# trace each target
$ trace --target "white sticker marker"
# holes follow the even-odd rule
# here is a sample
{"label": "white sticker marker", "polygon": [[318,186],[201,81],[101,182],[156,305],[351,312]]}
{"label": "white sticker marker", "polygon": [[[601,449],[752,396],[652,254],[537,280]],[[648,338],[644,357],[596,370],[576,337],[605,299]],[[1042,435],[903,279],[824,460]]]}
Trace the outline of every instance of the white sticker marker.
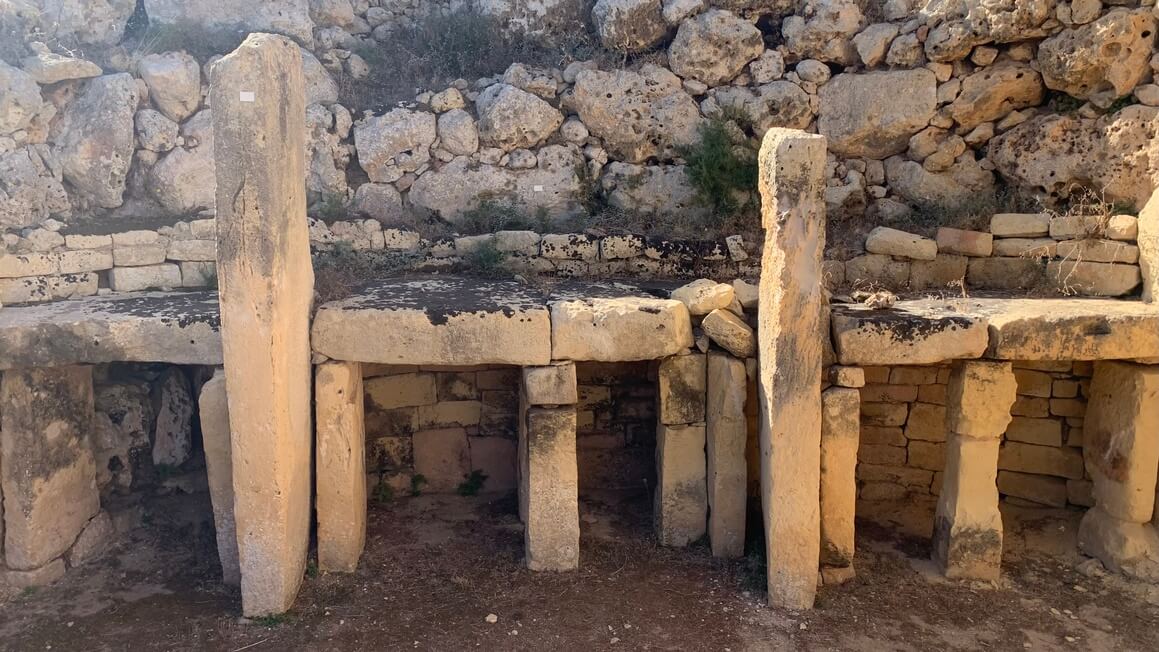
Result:
{"label": "white sticker marker", "polygon": [[255,93],[252,91],[240,91],[240,102],[255,102]]}
{"label": "white sticker marker", "polygon": [[544,186],[542,185],[535,185],[534,188],[534,192],[543,192],[544,190]]}

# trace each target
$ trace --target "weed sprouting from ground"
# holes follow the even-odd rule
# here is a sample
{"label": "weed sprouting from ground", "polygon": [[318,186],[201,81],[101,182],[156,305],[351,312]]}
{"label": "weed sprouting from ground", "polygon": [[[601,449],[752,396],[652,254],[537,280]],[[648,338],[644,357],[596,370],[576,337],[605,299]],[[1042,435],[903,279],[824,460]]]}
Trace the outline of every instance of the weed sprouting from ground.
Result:
{"label": "weed sprouting from ground", "polygon": [[423,474],[415,474],[411,477],[410,486],[410,496],[415,497],[421,495],[423,487],[429,483]]}
{"label": "weed sprouting from ground", "polygon": [[509,277],[511,273],[503,266],[507,258],[506,254],[497,247],[493,239],[489,238],[477,244],[464,258],[464,265],[473,275],[483,278],[495,279]]}
{"label": "weed sprouting from ground", "polygon": [[315,252],[312,258],[315,278],[315,290],[320,304],[345,298],[351,295],[358,286],[370,279],[394,274],[406,269],[416,261],[418,254],[409,252],[377,251],[356,251],[348,242],[337,242],[329,250]]}
{"label": "weed sprouting from ground", "polygon": [[686,160],[686,171],[690,182],[696,192],[698,201],[711,209],[716,216],[734,215],[744,207],[737,200],[738,195],[750,194],[756,190],[758,169],[755,149],[751,142],[738,143],[730,131],[728,121],[723,118],[713,118],[703,122],[699,129],[699,143],[682,149],[681,154]]}
{"label": "weed sprouting from ground", "polygon": [[523,207],[513,202],[494,197],[483,197],[478,206],[463,213],[456,223],[457,230],[466,235],[476,235],[492,233],[505,230],[531,230],[542,232],[549,230],[552,222],[545,209],[541,208],[530,214]]}
{"label": "weed sprouting from ground", "polygon": [[464,474],[464,481],[458,485],[457,490],[458,494],[464,496],[475,496],[481,491],[488,477],[485,473],[478,469],[474,469],[470,474]]}
{"label": "weed sprouting from ground", "polygon": [[384,478],[380,477],[379,481],[375,486],[372,497],[375,502],[379,504],[387,504],[393,502],[395,495],[394,488],[385,482]]}
{"label": "weed sprouting from ground", "polygon": [[134,61],[151,54],[173,51],[185,51],[202,63],[216,55],[223,55],[233,51],[244,41],[249,32],[239,27],[229,27],[209,26],[199,22],[186,20],[172,23],[159,23],[153,22],[143,23],[126,36],[126,44],[129,48]]}
{"label": "weed sprouting from ground", "polygon": [[274,614],[253,618],[253,622],[261,626],[269,628],[274,628],[286,623],[289,622],[290,618],[288,614]]}
{"label": "weed sprouting from ground", "polygon": [[347,219],[351,214],[351,207],[349,202],[345,196],[340,194],[330,193],[322,196],[311,208],[309,212],[311,216],[329,223],[339,220]]}

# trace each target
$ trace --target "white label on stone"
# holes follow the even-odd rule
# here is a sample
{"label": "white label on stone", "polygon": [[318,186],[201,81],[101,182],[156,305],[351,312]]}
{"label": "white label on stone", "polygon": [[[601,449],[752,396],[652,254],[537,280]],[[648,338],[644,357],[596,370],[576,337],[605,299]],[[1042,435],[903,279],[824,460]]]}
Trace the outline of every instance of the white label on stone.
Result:
{"label": "white label on stone", "polygon": [[239,96],[240,94],[239,101],[242,102],[255,102],[255,93],[252,91],[240,91]]}
{"label": "white label on stone", "polygon": [[535,185],[532,189],[536,192],[543,192],[544,190],[544,186],[542,185]]}

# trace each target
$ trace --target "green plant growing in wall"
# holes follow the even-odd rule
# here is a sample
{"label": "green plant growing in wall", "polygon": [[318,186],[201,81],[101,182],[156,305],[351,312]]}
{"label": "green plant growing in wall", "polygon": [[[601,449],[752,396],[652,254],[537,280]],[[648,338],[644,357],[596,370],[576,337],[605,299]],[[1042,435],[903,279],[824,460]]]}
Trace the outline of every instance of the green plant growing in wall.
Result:
{"label": "green plant growing in wall", "polygon": [[464,263],[469,270],[476,275],[483,278],[503,278],[509,276],[509,271],[503,266],[508,256],[496,246],[493,240],[489,238],[479,243],[467,253],[464,259]]}
{"label": "green plant growing in wall", "polygon": [[718,216],[731,216],[742,208],[736,199],[739,193],[750,193],[756,189],[758,169],[755,150],[750,142],[736,143],[730,131],[728,121],[722,117],[706,120],[698,129],[699,141],[696,145],[683,148],[680,153],[686,159],[686,173],[700,203],[709,207]]}
{"label": "green plant growing in wall", "polygon": [[414,474],[411,479],[410,486],[410,493],[413,498],[421,495],[422,489],[428,482],[423,474]]}
{"label": "green plant growing in wall", "polygon": [[457,488],[458,494],[464,496],[476,496],[482,489],[488,476],[479,469],[475,469],[468,474],[464,474],[464,482],[460,483]]}

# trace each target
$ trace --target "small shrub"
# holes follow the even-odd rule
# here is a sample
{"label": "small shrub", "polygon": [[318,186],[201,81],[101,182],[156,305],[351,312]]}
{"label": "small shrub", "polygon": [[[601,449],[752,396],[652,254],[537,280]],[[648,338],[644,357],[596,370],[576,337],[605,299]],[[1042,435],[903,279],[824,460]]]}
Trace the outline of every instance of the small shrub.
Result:
{"label": "small shrub", "polygon": [[1105,111],[1105,113],[1110,114],[1116,113],[1126,107],[1133,105],[1138,104],[1137,98],[1132,94],[1128,94],[1116,99]]}
{"label": "small shrub", "polygon": [[1049,102],[1053,105],[1055,113],[1066,114],[1075,112],[1085,103],[1081,100],[1073,97],[1065,93],[1058,91],[1051,94]]}
{"label": "small shrub", "polygon": [[350,203],[344,195],[332,193],[323,195],[321,199],[312,206],[309,212],[311,216],[326,222],[332,222],[345,219],[349,217],[351,213]]}
{"label": "small shrub", "polygon": [[699,128],[699,142],[694,146],[683,148],[681,154],[686,160],[686,171],[690,182],[696,192],[698,201],[711,208],[718,217],[732,215],[740,210],[736,197],[738,193],[751,193],[756,189],[758,169],[755,147],[749,142],[735,144],[726,119],[718,117],[705,121]]}
{"label": "small shrub", "polygon": [[254,623],[269,628],[274,628],[286,623],[290,620],[289,614],[283,613],[256,617],[252,619]]}
{"label": "small shrub", "polygon": [[495,279],[509,277],[510,273],[503,267],[507,257],[505,253],[499,250],[491,238],[476,245],[465,257],[464,263],[467,270],[479,277]]}
{"label": "small shrub", "polygon": [[467,235],[476,235],[492,233],[504,230],[535,230],[541,232],[549,230],[552,221],[544,208],[539,208],[534,215],[527,214],[524,209],[512,201],[494,197],[483,197],[478,206],[463,213],[456,223],[457,229]]}
{"label": "small shrub", "polygon": [[319,573],[317,562],[313,559],[308,559],[306,567],[306,576],[312,579],[317,577]]}
{"label": "small shrub", "polygon": [[374,278],[391,275],[406,269],[416,261],[418,254],[411,252],[379,251],[355,251],[348,242],[336,242],[330,250],[315,252],[312,258],[315,280],[315,291],[321,303],[338,300],[350,296],[355,288]]}
{"label": "small shrub", "polygon": [[394,500],[395,494],[393,487],[386,483],[384,479],[380,477],[379,482],[375,485],[372,498],[377,504],[389,504]]}
{"label": "small shrub", "polygon": [[416,497],[420,495],[422,491],[422,489],[428,482],[423,474],[415,474],[411,477],[410,488],[410,493],[412,497]]}
{"label": "small shrub", "polygon": [[457,488],[458,494],[464,496],[475,496],[481,491],[488,476],[480,470],[476,469],[469,474],[464,475],[464,482],[460,483]]}

